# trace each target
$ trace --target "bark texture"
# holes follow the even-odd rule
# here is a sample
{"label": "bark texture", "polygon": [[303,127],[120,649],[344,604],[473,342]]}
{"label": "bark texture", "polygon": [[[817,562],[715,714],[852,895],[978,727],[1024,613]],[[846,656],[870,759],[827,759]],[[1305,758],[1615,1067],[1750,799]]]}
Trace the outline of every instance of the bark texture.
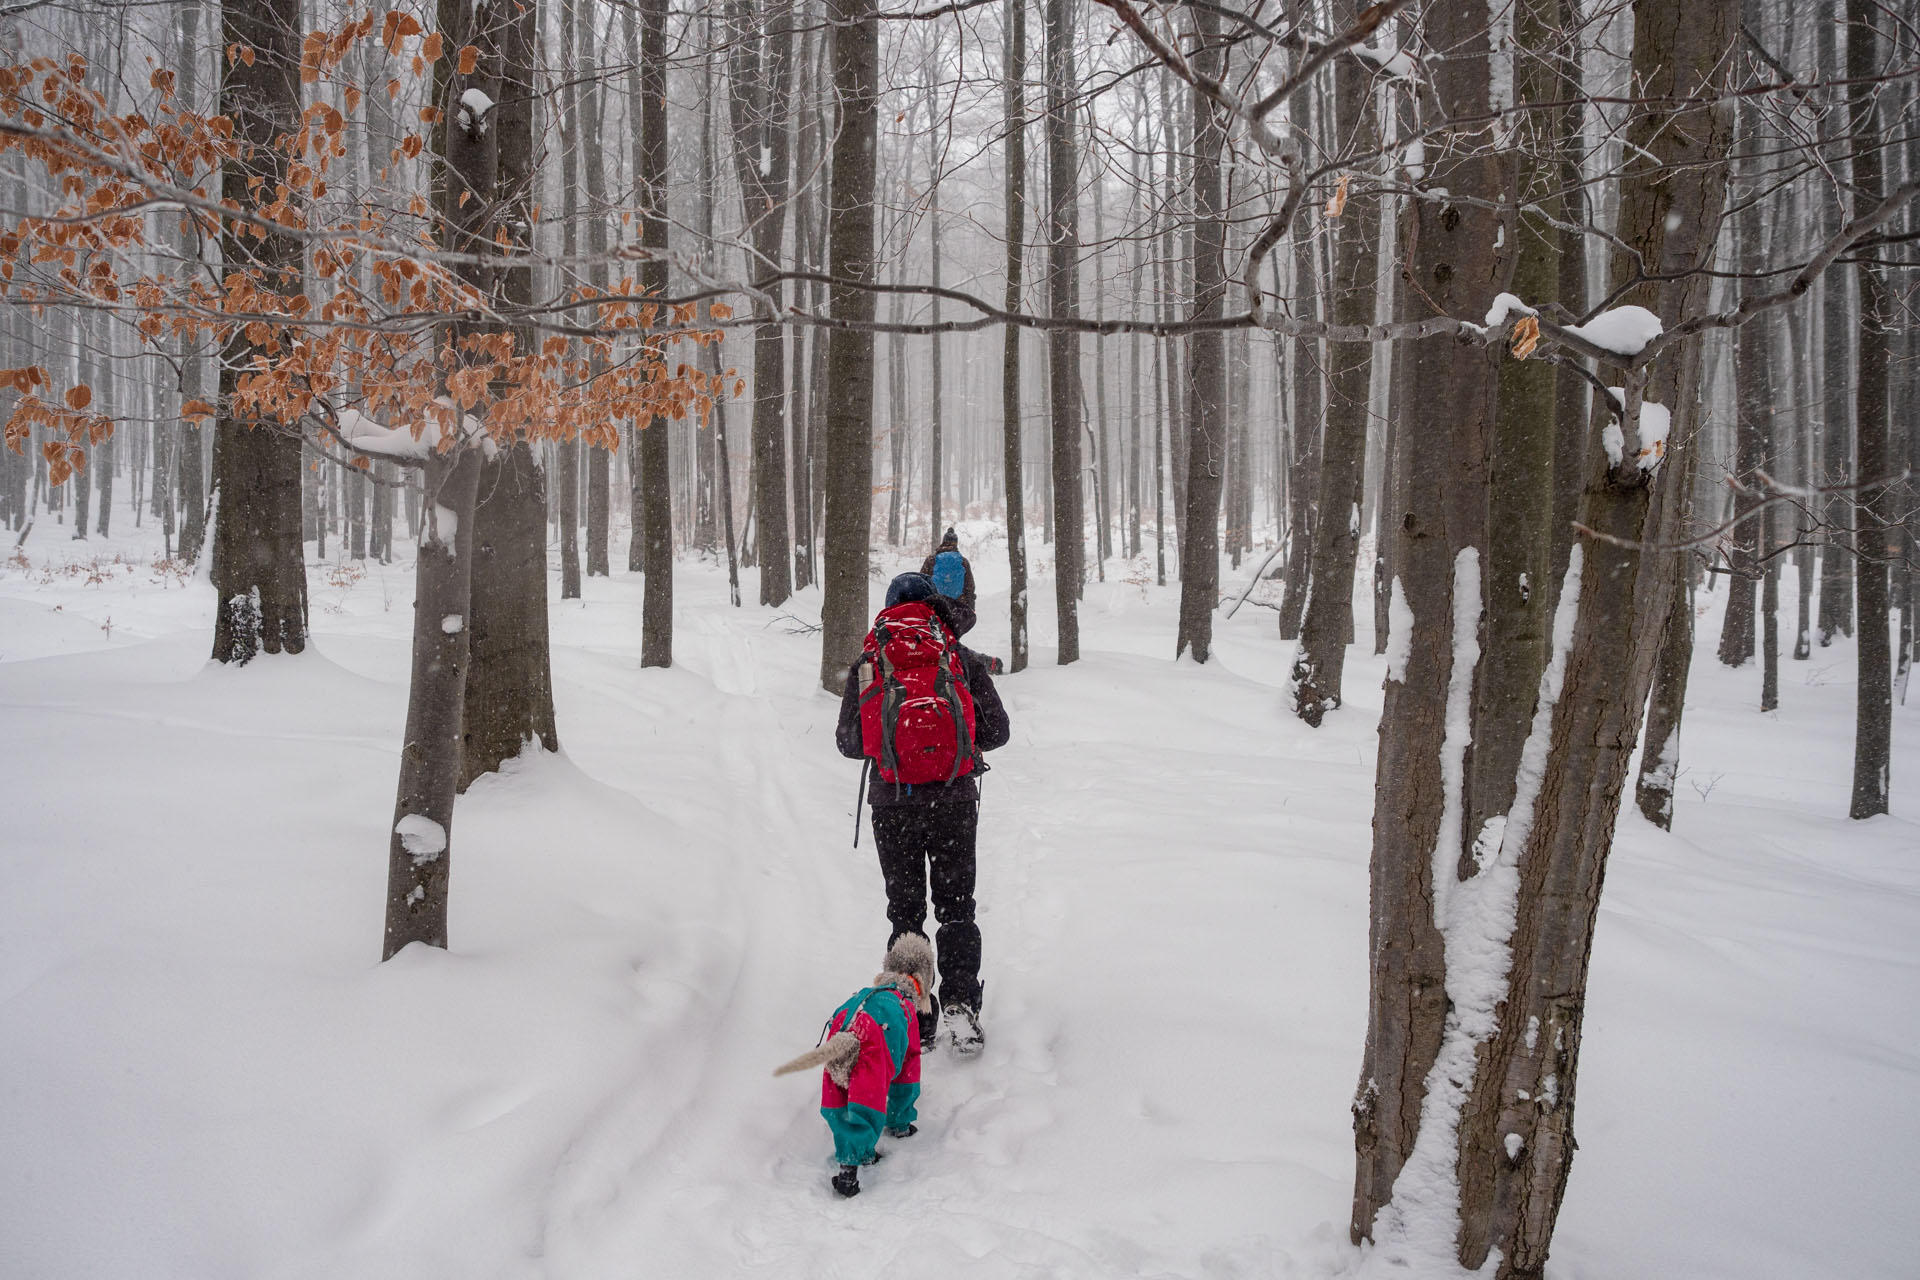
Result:
{"label": "bark texture", "polygon": [[[1003,333],[1002,386],[1003,462],[1010,583],[1010,637],[1008,667],[1014,673],[1025,669],[1029,659],[1028,622],[1028,585],[1025,538],[1020,329],[1008,324]],[[1010,312],[1019,309],[1022,294],[1026,207],[1025,75],[1026,71],[1026,0],[1007,0],[1005,65],[1006,197],[1005,239],[1007,246],[1005,305]]]}
{"label": "bark texture", "polygon": [[782,605],[793,593],[786,444],[785,329],[777,317],[786,289],[771,277],[780,270],[788,202],[793,28],[791,0],[727,0],[730,97],[735,166],[753,258],[749,272],[757,288],[767,293],[774,309],[755,330],[752,441],[755,548],[760,570],[760,604]]}
{"label": "bark texture", "polygon": [[[1527,831],[1509,830],[1519,877],[1510,969],[1497,1031],[1481,1044],[1458,1142],[1462,1204],[1461,1263],[1477,1267],[1496,1246],[1501,1252],[1499,1276],[1534,1277],[1544,1270],[1575,1147],[1572,1125],[1588,966],[1599,898],[1629,762],[1634,750],[1666,618],[1683,581],[1666,552],[1641,553],[1588,539],[1560,690],[1543,742],[1545,749]],[[1619,232],[1628,252],[1615,254],[1612,284],[1622,285],[1652,264],[1657,283],[1642,281],[1619,299],[1647,306],[1672,325],[1704,310],[1709,299],[1703,268],[1710,265],[1724,199],[1723,159],[1733,124],[1723,90],[1739,20],[1733,0],[1642,0],[1634,8],[1633,80],[1660,110],[1641,113],[1630,124]],[[1685,509],[1686,455],[1699,422],[1699,342],[1680,343],[1627,383],[1625,436],[1636,440],[1639,394],[1674,414],[1664,466],[1643,469],[1630,449],[1616,466],[1589,444],[1580,523],[1631,542],[1670,541]],[[1506,1152],[1507,1134],[1519,1137],[1515,1154]]]}
{"label": "bark texture", "polygon": [[[546,537],[547,481],[532,444],[521,439],[481,462],[474,510],[470,608],[467,612],[469,648],[459,790],[537,742],[546,750],[558,750],[550,660]],[[536,4],[515,5],[500,36],[502,93],[492,121],[497,145],[496,191],[503,213],[500,223],[513,249],[529,249],[534,182],[533,55],[538,33]],[[502,272],[501,288],[509,302],[527,305],[533,298],[533,269],[518,267]],[[516,331],[516,350],[531,350],[531,330]]]}
{"label": "bark texture", "polygon": [[[220,366],[220,416],[217,420],[213,472],[218,511],[210,576],[217,593],[213,658],[224,663],[244,664],[259,653],[301,653],[307,640],[307,594],[301,524],[301,443],[297,431],[247,421],[235,415],[232,399],[241,375],[258,361],[272,361],[278,352],[252,345],[241,328],[228,343]],[[270,191],[285,180],[288,157],[276,140],[297,130],[300,11],[298,0],[237,0],[222,7],[222,45],[253,48],[254,60],[221,59],[220,108],[250,146],[246,162],[227,165],[222,175],[222,198],[242,207],[254,203],[251,182],[260,181]],[[301,291],[301,242],[286,234],[240,237],[229,226],[222,238],[222,256],[230,271],[246,263],[261,270],[266,286],[289,294]]]}
{"label": "bark texture", "polygon": [[[1085,569],[1081,467],[1080,336],[1063,328],[1049,331],[1049,361],[1052,510],[1059,665],[1066,665],[1079,659],[1078,606]],[[1076,139],[1073,0],[1045,0],[1046,43],[1049,281],[1050,314],[1058,319],[1078,316],[1078,149]]]}
{"label": "bark texture", "polygon": [[[642,245],[655,252],[640,267],[641,289],[664,297],[668,290],[667,93],[666,27],[670,0],[640,0],[640,51],[642,91],[640,102],[641,168],[638,178]],[[642,615],[642,667],[672,666],[673,594],[672,502],[668,421],[656,416],[639,434],[639,465],[644,502],[642,514],[642,564],[645,580]],[[663,344],[652,338],[650,359],[664,360]]]}
{"label": "bark texture", "polygon": [[[1434,909],[1440,876],[1451,880],[1467,847],[1457,768],[1447,766],[1451,684],[1471,689],[1471,671],[1456,672],[1456,631],[1477,635],[1481,609],[1479,572],[1487,543],[1489,465],[1501,350],[1439,336],[1409,344],[1407,474],[1390,521],[1396,540],[1392,561],[1412,618],[1399,679],[1389,673],[1381,722],[1371,864],[1371,978],[1367,1044],[1354,1109],[1357,1162],[1351,1236],[1386,1245],[1407,1233],[1386,1214],[1418,1139],[1451,1146],[1451,1133],[1429,1133],[1427,1079],[1449,1024],[1446,951]],[[1430,182],[1459,198],[1420,198],[1409,213],[1404,250],[1412,291],[1447,313],[1479,320],[1488,299],[1508,286],[1513,230],[1498,210],[1512,199],[1511,158],[1484,146],[1487,139],[1461,134],[1429,161]],[[1437,117],[1482,116],[1489,109],[1490,49],[1486,6],[1462,3],[1431,12],[1426,34],[1451,55],[1435,69],[1435,100],[1423,105]],[[1451,759],[1465,758],[1456,736]],[[1429,1158],[1451,1164],[1451,1150]],[[1465,706],[1450,708],[1457,723]],[[1323,507],[1321,520],[1338,518]]]}
{"label": "bark texture", "polygon": [[[1855,746],[1850,815],[1857,820],[1889,812],[1892,694],[1889,551],[1898,549],[1889,515],[1890,487],[1881,482],[1894,473],[1888,399],[1889,332],[1896,321],[1896,306],[1882,267],[1866,261],[1856,266],[1861,305],[1855,396],[1858,475],[1865,484],[1854,519],[1858,610],[1858,673]],[[1879,75],[1877,23],[1883,19],[1881,6],[1869,0],[1849,0],[1846,7],[1849,126],[1854,142],[1852,213],[1857,218],[1880,203],[1884,187],[1880,126],[1874,77]]]}
{"label": "bark texture", "polygon": [[[1225,337],[1219,330],[1201,330],[1189,336],[1186,380],[1191,430],[1187,462],[1186,505],[1181,542],[1181,592],[1175,655],[1190,653],[1197,662],[1206,663],[1211,653],[1212,623],[1217,604],[1219,572],[1219,523],[1227,447]],[[1226,137],[1223,115],[1197,88],[1191,94],[1196,124],[1193,151],[1194,224],[1192,262],[1194,296],[1191,314],[1195,320],[1217,319],[1225,315],[1225,197],[1221,159]],[[1225,50],[1219,39],[1219,14],[1211,8],[1194,8],[1194,68],[1203,76],[1218,79],[1225,65]]]}
{"label": "bark texture", "polygon": [[[482,456],[469,416],[441,428],[453,436],[448,446],[430,453],[422,468],[425,510],[416,569],[415,611],[407,719],[389,847],[389,872],[382,960],[413,942],[446,947],[453,811],[460,778],[470,644],[474,519]],[[490,292],[500,284],[498,274],[481,263],[494,242],[500,137],[489,112],[478,117],[456,106],[472,88],[498,103],[502,97],[500,45],[508,8],[519,0],[483,0],[477,5],[441,0],[440,29],[479,51],[472,73],[445,72],[439,107],[446,125],[439,133],[443,164],[440,211],[442,248],[469,257],[456,269],[466,283]],[[485,321],[460,321],[451,326],[451,340],[482,330]]]}
{"label": "bark texture", "polygon": [[[826,414],[825,515],[821,684],[830,692],[840,693],[867,627],[872,480],[873,337],[869,330],[833,328],[827,341],[827,381],[833,388]],[[833,81],[837,110],[831,157],[828,270],[836,282],[828,295],[831,316],[864,324],[873,319],[873,294],[858,286],[875,280],[873,203],[878,84],[878,37],[873,0],[828,0],[828,16],[835,25]]]}
{"label": "bark texture", "polygon": [[[1373,356],[1371,343],[1330,343],[1332,365],[1316,492],[1322,516],[1313,529],[1310,577],[1316,587],[1307,603],[1290,678],[1294,713],[1311,726],[1318,726],[1327,712],[1341,706],[1345,652],[1353,629],[1352,597],[1361,525],[1359,509],[1363,492]],[[1381,198],[1368,192],[1349,195],[1341,216],[1332,219],[1333,251],[1327,294],[1333,324],[1364,325],[1374,322]],[[1372,75],[1357,58],[1343,58],[1333,68],[1334,133],[1343,145],[1371,151],[1379,132],[1374,112]],[[1360,5],[1343,0],[1335,6],[1335,30],[1349,29]],[[1349,174],[1350,179],[1367,184],[1371,174]]]}

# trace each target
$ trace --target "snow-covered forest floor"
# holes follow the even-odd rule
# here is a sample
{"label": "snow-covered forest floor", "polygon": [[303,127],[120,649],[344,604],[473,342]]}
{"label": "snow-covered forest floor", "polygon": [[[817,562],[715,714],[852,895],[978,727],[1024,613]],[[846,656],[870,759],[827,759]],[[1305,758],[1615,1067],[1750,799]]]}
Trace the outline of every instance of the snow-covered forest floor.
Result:
{"label": "snow-covered forest floor", "polygon": [[[639,670],[641,579],[622,573],[551,609],[561,752],[481,782],[460,804],[453,836],[452,949],[377,961],[410,623],[411,563],[311,566],[313,650],[231,671],[208,665],[211,588],[156,569],[157,532],[75,543],[48,525],[0,573],[0,764],[9,797],[0,873],[0,1269],[6,1277],[610,1278],[732,1276],[1330,1276],[1349,1271],[1350,1098],[1365,1028],[1368,834],[1381,666],[1364,641],[1350,654],[1348,706],[1311,731],[1283,712],[1288,651],[1257,604],[1220,624],[1216,664],[1170,661],[1177,594],[1119,563],[1086,593],[1081,664],[1053,666],[1050,555],[1036,543],[1035,668],[1000,681],[1015,729],[984,787],[980,867],[989,1047],[979,1061],[929,1060],[922,1123],[845,1203],[827,1190],[830,1148],[813,1081],[768,1078],[874,970],[887,932],[869,834],[851,849],[857,767],[833,751],[835,700],[815,688],[817,591],[781,611],[727,607],[724,569],[687,559],[678,574],[674,670]],[[1580,1145],[1550,1271],[1559,1280],[1911,1277],[1912,1203],[1920,1178],[1920,701],[1895,709],[1894,817],[1848,822],[1855,658],[1845,642],[1783,667],[1779,713],[1757,713],[1759,672],[1715,665],[1719,601],[1706,596],[1674,835],[1624,816],[1598,926],[1578,1100]],[[981,526],[965,526],[982,589],[978,649],[1006,651],[1006,563]]]}

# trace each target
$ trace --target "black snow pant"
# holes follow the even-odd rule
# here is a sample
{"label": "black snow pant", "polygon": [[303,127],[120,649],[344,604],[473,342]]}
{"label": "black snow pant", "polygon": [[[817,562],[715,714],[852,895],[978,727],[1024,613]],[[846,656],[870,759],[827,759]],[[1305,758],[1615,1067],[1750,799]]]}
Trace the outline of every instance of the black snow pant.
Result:
{"label": "black snow pant", "polygon": [[932,907],[939,927],[934,938],[940,984],[940,1006],[959,1004],[978,1011],[981,1000],[981,936],[975,920],[975,846],[977,826],[977,803],[970,799],[961,803],[877,806],[872,811],[873,829],[888,900],[887,915],[892,927],[888,945],[907,932],[925,933],[930,869]]}

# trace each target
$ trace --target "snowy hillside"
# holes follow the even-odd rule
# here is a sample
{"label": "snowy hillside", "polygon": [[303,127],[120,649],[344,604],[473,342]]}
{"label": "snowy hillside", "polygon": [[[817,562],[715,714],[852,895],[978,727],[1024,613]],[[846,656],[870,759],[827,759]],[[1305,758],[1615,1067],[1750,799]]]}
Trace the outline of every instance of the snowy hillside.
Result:
{"label": "snowy hillside", "polygon": [[[458,808],[450,947],[376,964],[410,621],[411,565],[311,566],[313,650],[231,671],[207,664],[212,589],[154,569],[157,537],[74,543],[46,526],[0,574],[0,760],[10,799],[0,870],[0,1271],[4,1277],[399,1278],[1336,1276],[1352,1271],[1350,1101],[1364,1033],[1369,835],[1380,661],[1355,649],[1351,703],[1315,732],[1283,713],[1273,612],[1250,604],[1221,628],[1217,663],[1171,662],[1175,593],[1128,580],[1088,585],[1080,665],[1052,666],[1050,608],[1036,609],[1036,667],[1000,681],[1015,732],[984,784],[980,884],[990,1045],[979,1061],[929,1060],[920,1135],[893,1144],[856,1201],[829,1193],[830,1146],[812,1081],[768,1077],[875,968],[887,933],[870,838],[850,848],[857,769],[832,749],[833,699],[813,687],[819,641],[769,610],[727,608],[723,571],[682,563],[672,671],[639,670],[639,578],[588,579],[585,602],[554,603],[554,659],[562,751],[481,782]],[[1558,1280],[1802,1280],[1912,1276],[1911,1206],[1920,1160],[1920,704],[1895,710],[1894,817],[1848,822],[1853,651],[1841,645],[1784,668],[1780,713],[1757,714],[1757,673],[1721,669],[1700,646],[1674,835],[1624,817],[1595,947],[1572,1181],[1549,1273]],[[981,650],[1005,650],[1006,567],[980,554]],[[818,614],[812,590],[788,614]]]}

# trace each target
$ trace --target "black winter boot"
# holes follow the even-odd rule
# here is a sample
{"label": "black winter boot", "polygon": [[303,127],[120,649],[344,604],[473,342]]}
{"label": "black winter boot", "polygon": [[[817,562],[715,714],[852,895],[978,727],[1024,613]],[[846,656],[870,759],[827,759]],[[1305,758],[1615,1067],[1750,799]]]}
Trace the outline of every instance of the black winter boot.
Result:
{"label": "black winter boot", "polygon": [[912,1136],[917,1133],[917,1125],[909,1124],[902,1128],[894,1128],[890,1127],[886,1129],[887,1135],[896,1139],[903,1139]]}
{"label": "black winter boot", "polygon": [[934,1045],[939,1021],[939,1011],[935,1008],[916,1013],[919,1026],[920,1040],[923,1051],[930,1051]]}
{"label": "black winter boot", "polygon": [[838,1173],[831,1178],[831,1186],[841,1197],[851,1197],[857,1195],[860,1191],[857,1166],[843,1165]]}

